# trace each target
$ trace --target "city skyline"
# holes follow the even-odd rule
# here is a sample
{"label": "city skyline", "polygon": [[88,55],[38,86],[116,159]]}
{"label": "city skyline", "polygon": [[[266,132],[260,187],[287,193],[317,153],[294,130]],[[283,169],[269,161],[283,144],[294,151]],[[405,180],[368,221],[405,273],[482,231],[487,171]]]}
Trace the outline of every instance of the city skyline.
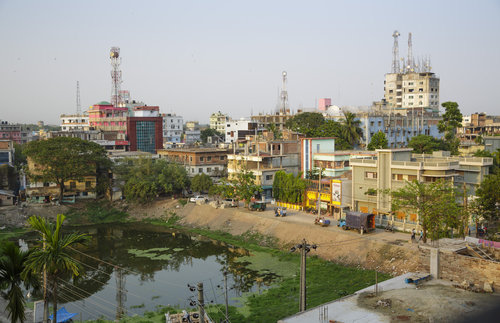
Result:
{"label": "city skyline", "polygon": [[274,110],[277,104],[282,71],[287,70],[289,103],[292,110],[314,107],[320,98],[332,97],[332,104],[343,106],[368,106],[384,97],[384,74],[391,72],[393,31],[399,30],[400,57],[406,57],[408,32],[413,32],[413,56],[431,56],[432,69],[440,78],[440,102],[457,101],[464,115],[477,112],[498,114],[498,100],[493,99],[500,82],[495,76],[500,70],[499,14],[500,3],[496,1],[483,1],[478,4],[464,1],[420,2],[419,6],[411,7],[402,2],[388,1],[372,3],[362,1],[346,2],[313,1],[306,5],[300,2],[267,2],[236,3],[225,1],[209,3],[188,1],[180,3],[147,2],[143,5],[130,1],[68,3],[62,1],[30,2],[0,1],[0,39],[3,45],[0,63],[0,86],[3,95],[0,119],[12,122],[34,122],[41,120],[51,124],[58,124],[60,114],[76,113],[76,81],[80,83],[81,101],[83,110],[100,101],[110,101],[111,85],[109,50],[113,45],[121,48],[123,80],[122,89],[129,90],[132,99],[159,106],[161,112],[182,115],[185,121],[196,120],[207,124],[210,114],[219,110],[235,118]]}

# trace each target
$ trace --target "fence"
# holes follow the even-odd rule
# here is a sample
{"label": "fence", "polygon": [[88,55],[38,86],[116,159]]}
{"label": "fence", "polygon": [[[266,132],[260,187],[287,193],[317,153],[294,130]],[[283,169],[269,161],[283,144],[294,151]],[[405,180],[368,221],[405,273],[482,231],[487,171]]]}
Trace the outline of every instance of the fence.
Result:
{"label": "fence", "polygon": [[288,209],[299,210],[303,210],[303,206],[299,204],[295,204],[282,202],[276,201],[276,205],[279,207],[286,207]]}

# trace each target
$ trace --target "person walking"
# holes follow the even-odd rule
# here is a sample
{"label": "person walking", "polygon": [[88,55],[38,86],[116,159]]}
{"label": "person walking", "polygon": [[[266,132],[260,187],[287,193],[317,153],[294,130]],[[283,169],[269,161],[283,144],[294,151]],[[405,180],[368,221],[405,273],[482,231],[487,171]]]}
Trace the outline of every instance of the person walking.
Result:
{"label": "person walking", "polygon": [[419,241],[423,240],[423,231],[421,228],[420,232],[420,236],[418,241],[421,242]]}
{"label": "person walking", "polygon": [[411,239],[412,243],[415,242],[416,238],[416,232],[415,228],[413,228],[411,234]]}

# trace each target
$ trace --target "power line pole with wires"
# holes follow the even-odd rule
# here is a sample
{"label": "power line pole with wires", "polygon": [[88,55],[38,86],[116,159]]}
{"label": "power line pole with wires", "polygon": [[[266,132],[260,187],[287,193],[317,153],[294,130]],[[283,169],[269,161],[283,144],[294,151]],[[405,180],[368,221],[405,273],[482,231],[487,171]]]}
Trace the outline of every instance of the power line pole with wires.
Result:
{"label": "power line pole with wires", "polygon": [[198,286],[198,297],[199,315],[200,315],[199,320],[200,323],[204,323],[204,302],[203,287],[203,283],[201,282],[199,282],[197,288]]}
{"label": "power line pole with wires", "polygon": [[316,250],[317,246],[316,244],[310,245],[306,243],[305,237],[301,243],[291,248],[290,251],[293,252],[298,249],[300,249],[301,253],[300,276],[300,283],[299,306],[299,312],[304,312],[306,309],[306,256],[308,252],[312,249]]}

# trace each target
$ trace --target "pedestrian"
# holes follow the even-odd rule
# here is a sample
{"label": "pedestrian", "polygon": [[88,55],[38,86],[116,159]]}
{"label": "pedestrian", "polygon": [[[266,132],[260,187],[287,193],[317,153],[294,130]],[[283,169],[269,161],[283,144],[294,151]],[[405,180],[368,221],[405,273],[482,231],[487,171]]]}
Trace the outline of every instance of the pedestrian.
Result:
{"label": "pedestrian", "polygon": [[411,236],[411,240],[413,243],[416,239],[416,231],[414,227],[412,230]]}
{"label": "pedestrian", "polygon": [[418,241],[421,242],[419,241],[423,240],[423,231],[421,228],[420,232],[420,236]]}

